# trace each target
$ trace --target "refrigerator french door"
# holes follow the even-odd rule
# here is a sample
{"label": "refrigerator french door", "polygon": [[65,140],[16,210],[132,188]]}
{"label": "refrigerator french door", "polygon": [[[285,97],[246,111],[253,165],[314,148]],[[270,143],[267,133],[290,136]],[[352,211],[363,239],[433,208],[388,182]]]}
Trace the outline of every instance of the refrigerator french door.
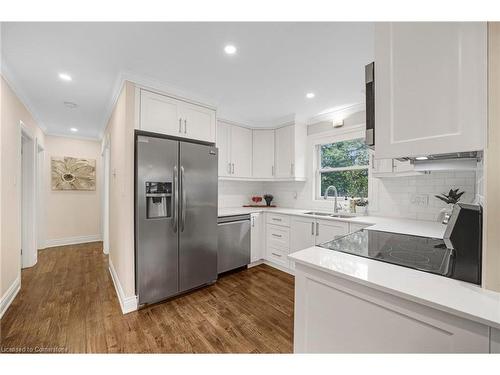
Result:
{"label": "refrigerator french door", "polygon": [[214,282],[217,277],[217,149],[212,145],[195,143],[173,139],[155,137],[140,132],[136,133],[136,169],[135,246],[136,290],[139,305],[155,303],[195,288]]}

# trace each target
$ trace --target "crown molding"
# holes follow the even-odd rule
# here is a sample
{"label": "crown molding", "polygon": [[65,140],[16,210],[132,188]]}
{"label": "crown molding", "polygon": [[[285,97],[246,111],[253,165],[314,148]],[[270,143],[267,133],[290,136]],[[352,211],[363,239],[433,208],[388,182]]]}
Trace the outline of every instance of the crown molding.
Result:
{"label": "crown molding", "polygon": [[90,137],[82,136],[74,134],[59,133],[53,132],[46,132],[45,135],[47,137],[51,137],[68,138],[77,140],[88,141],[100,142],[101,138],[97,137]]}
{"label": "crown molding", "polygon": [[5,80],[9,86],[28,111],[35,121],[37,126],[47,135],[47,126],[43,123],[35,110],[33,105],[19,83],[19,82],[16,76],[10,68],[10,67],[4,56],[2,56],[1,63],[1,75]]}
{"label": "crown molding", "polygon": [[348,106],[340,107],[333,108],[310,118],[306,122],[307,125],[312,125],[323,121],[336,120],[342,120],[357,112],[365,111],[365,103],[356,103]]}

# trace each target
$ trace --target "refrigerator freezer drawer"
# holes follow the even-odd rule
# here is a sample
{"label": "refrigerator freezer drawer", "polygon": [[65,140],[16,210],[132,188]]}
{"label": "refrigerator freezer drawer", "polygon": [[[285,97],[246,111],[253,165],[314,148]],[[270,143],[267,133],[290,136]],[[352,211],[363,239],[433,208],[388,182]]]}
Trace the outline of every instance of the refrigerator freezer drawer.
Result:
{"label": "refrigerator freezer drawer", "polygon": [[218,254],[217,269],[218,273],[222,273],[228,271],[250,264],[250,249],[251,245],[250,240],[250,217],[248,214],[248,218],[241,220],[225,222],[219,222],[218,227]]}

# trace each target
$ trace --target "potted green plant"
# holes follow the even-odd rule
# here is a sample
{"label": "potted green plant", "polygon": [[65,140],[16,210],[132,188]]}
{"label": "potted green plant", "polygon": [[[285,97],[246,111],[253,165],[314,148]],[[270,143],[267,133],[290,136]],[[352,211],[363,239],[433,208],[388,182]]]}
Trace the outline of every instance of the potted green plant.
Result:
{"label": "potted green plant", "polygon": [[443,224],[447,224],[453,210],[454,205],[457,203],[465,192],[466,191],[459,191],[459,189],[450,189],[448,193],[449,194],[443,193],[439,195],[435,195],[435,197],[446,203],[447,207],[442,209],[438,218],[438,221],[442,221]]}
{"label": "potted green plant", "polygon": [[355,212],[360,214],[365,215],[368,204],[368,200],[365,198],[358,198],[354,200],[355,204]]}

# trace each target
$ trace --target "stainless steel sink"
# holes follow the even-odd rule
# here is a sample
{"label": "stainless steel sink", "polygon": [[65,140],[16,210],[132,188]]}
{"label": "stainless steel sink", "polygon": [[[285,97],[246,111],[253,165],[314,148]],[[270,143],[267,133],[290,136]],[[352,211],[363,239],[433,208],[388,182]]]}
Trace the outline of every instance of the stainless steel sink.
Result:
{"label": "stainless steel sink", "polygon": [[330,216],[333,214],[322,212],[305,212],[304,214],[308,215],[323,216]]}
{"label": "stainless steel sink", "polygon": [[355,217],[355,215],[349,214],[341,214],[337,213],[333,214],[324,212],[318,212],[310,211],[312,212],[307,212],[303,213],[306,215],[319,216],[329,217],[342,218],[350,218]]}

